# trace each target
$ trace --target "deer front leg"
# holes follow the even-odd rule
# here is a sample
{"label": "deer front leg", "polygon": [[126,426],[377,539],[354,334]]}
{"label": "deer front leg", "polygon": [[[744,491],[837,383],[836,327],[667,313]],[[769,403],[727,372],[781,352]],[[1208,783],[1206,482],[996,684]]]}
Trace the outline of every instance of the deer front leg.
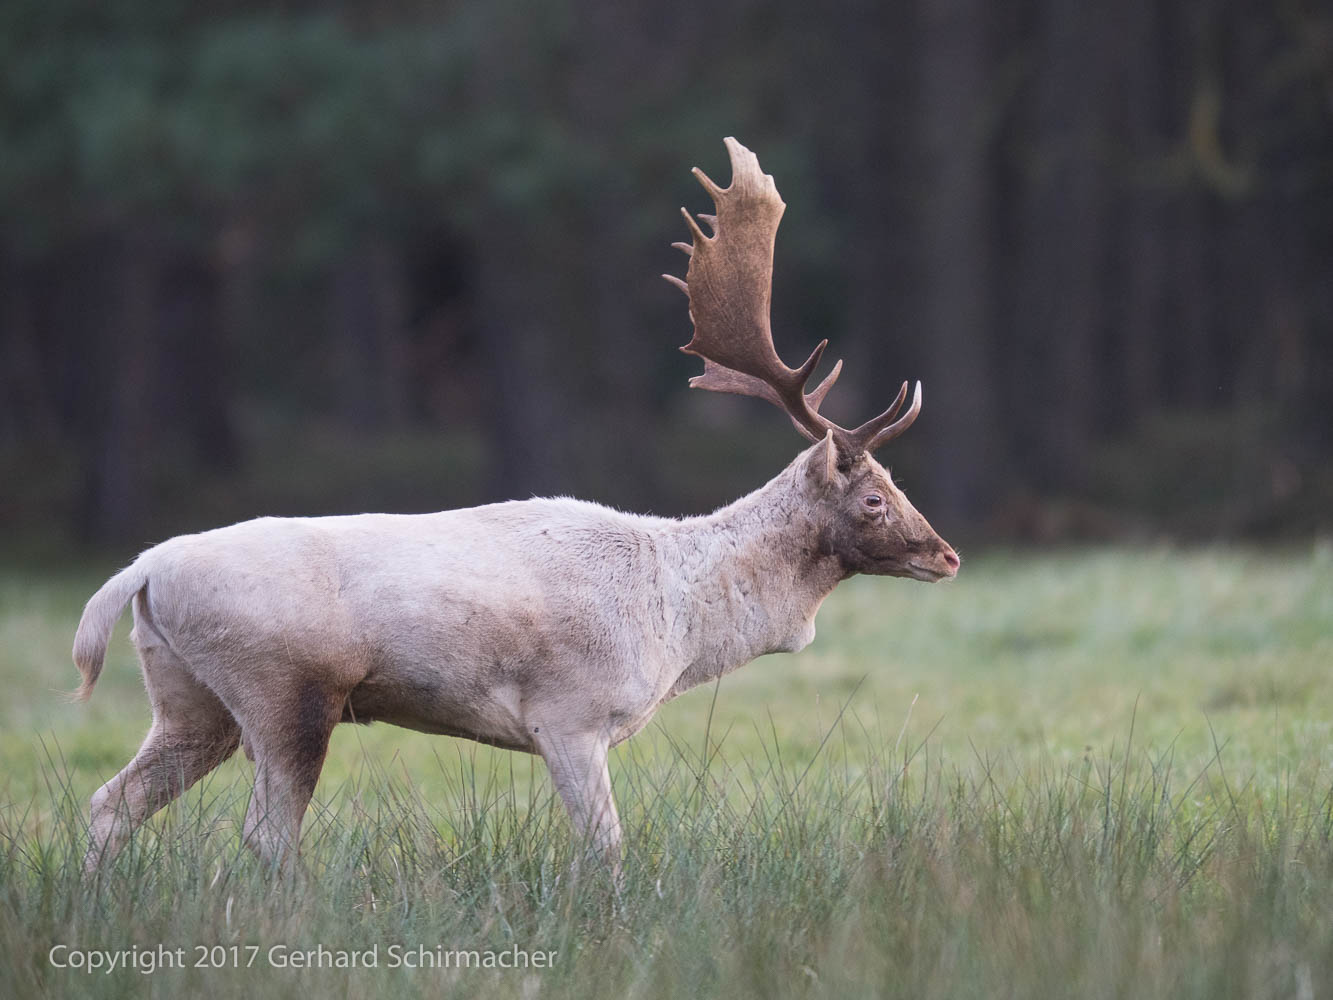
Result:
{"label": "deer front leg", "polygon": [[[545,726],[535,726],[533,738],[571,818],[575,835],[582,840],[585,854],[608,868],[616,885],[620,883],[620,825],[613,797],[607,762],[610,740],[602,733],[560,733],[548,730]],[[573,872],[577,876],[579,866],[577,856]]]}

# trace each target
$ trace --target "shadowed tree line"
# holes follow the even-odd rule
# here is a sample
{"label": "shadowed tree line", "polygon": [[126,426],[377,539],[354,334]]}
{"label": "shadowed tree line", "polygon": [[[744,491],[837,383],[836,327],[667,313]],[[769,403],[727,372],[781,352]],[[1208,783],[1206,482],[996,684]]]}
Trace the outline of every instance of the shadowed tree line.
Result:
{"label": "shadowed tree line", "polygon": [[789,205],[778,242],[774,299],[777,346],[794,363],[823,335],[848,366],[827,407],[833,418],[856,422],[883,407],[903,377],[925,382],[924,416],[888,457],[910,493],[950,537],[1301,534],[1330,527],[1333,450],[1333,16],[1314,2],[1099,2],[936,0],[911,5],[762,2],[571,4],[96,3],[10,0],[0,22],[0,535],[57,525],[75,537],[125,546],[241,514],[317,512],[282,483],[305,476],[320,509],[413,509],[565,491],[665,513],[707,508],[760,481],[801,444],[779,415],[752,401],[683,395],[696,361],[673,352],[690,335],[683,300],[656,275],[685,268],[668,243],[685,236],[675,206],[710,207],[687,171],[695,163],[725,183],[724,134],[758,151]]}

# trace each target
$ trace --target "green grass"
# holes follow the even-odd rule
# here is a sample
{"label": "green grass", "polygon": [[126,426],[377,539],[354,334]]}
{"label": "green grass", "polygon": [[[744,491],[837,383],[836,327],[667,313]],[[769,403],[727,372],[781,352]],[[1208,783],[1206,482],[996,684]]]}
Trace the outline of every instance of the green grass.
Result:
{"label": "green grass", "polygon": [[[81,887],[77,873],[88,795],[133,755],[149,717],[123,622],[95,696],[84,706],[61,700],[78,678],[67,654],[81,605],[110,569],[0,573],[0,996],[285,996],[304,989],[364,996],[1161,996],[1320,996],[1333,990],[1333,547],[1319,542],[1300,550],[1096,551],[976,557],[951,586],[858,578],[839,589],[821,613],[817,641],[799,656],[768,657],[666,706],[649,728],[615,752],[612,768],[626,832],[627,880],[618,897],[595,871],[571,881],[569,833],[539,761],[386,727],[340,727],[305,830],[305,875],[276,884],[238,845],[250,765],[236,759],[148,825],[100,888]],[[258,946],[252,967],[87,974],[50,966],[52,944],[105,949],[215,945]],[[557,950],[554,969],[522,972],[387,969],[389,948],[500,949]],[[379,969],[272,969],[269,947],[378,949]]]}

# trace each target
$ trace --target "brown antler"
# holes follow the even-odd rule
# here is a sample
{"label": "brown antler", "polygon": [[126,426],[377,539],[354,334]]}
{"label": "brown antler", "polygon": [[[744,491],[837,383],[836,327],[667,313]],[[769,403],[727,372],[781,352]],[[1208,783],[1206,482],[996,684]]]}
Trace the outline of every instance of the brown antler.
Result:
{"label": "brown antler", "polygon": [[797,370],[786,367],[774,349],[770,324],[770,306],[773,252],[777,228],[785,208],[771,176],[762,173],[756,155],[729,136],[724,141],[731,159],[732,185],[722,190],[696,167],[693,172],[714,202],[718,214],[698,216],[711,226],[714,235],[707,237],[685,209],[681,210],[693,234],[693,244],[673,243],[691,256],[686,279],[663,275],[687,293],[694,334],[689,344],[680,349],[705,359],[704,373],[689,380],[692,387],[759,397],[783,409],[801,434],[816,442],[830,430],[843,453],[871,451],[902,433],[915,419],[921,408],[921,387],[918,381],[910,408],[898,418],[908,387],[904,382],[892,407],[854,430],[843,429],[818,413],[819,407],[841,371],[841,361],[810,394],[803,390],[828,344],[823,340]]}

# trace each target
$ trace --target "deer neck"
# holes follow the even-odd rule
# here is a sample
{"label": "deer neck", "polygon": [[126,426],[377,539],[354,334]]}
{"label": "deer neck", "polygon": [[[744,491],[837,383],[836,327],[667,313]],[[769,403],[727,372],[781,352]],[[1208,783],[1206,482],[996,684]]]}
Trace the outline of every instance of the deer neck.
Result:
{"label": "deer neck", "polygon": [[678,531],[680,587],[677,620],[685,668],[672,694],[741,666],[760,655],[775,652],[796,652],[808,645],[815,635],[814,618],[821,604],[845,574],[837,559],[819,553],[818,530],[801,482],[802,470],[794,464],[767,485],[709,516],[682,521]]}

